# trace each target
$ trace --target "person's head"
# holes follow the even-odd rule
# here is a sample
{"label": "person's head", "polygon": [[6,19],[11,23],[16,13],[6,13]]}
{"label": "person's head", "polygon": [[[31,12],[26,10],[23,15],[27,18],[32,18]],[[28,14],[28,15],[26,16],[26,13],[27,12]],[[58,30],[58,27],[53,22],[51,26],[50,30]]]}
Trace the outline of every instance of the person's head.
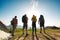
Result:
{"label": "person's head", "polygon": [[44,18],[44,16],[42,15],[40,15],[40,18]]}
{"label": "person's head", "polygon": [[35,16],[34,14],[33,16]]}
{"label": "person's head", "polygon": [[17,16],[13,17],[16,18],[17,18]]}
{"label": "person's head", "polygon": [[27,14],[23,15],[26,16],[26,15]]}

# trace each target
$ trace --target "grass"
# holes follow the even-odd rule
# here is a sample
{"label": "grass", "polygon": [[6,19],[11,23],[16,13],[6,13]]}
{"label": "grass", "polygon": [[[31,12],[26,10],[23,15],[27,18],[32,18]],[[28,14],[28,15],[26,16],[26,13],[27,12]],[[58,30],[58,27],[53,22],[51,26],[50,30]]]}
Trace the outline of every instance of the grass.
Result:
{"label": "grass", "polygon": [[[10,40],[13,40],[15,39],[22,34],[22,29],[21,28],[18,28],[16,29],[14,34],[15,36],[11,38]],[[51,34],[51,33],[60,33],[60,29],[46,29],[45,31],[46,31],[46,33]],[[32,29],[29,29],[28,32],[29,35],[32,35]],[[40,30],[39,29],[37,29],[37,34],[39,34],[40,33]],[[27,32],[24,30],[25,33]],[[41,35],[41,34],[40,34]],[[39,35],[38,36],[39,36]]]}

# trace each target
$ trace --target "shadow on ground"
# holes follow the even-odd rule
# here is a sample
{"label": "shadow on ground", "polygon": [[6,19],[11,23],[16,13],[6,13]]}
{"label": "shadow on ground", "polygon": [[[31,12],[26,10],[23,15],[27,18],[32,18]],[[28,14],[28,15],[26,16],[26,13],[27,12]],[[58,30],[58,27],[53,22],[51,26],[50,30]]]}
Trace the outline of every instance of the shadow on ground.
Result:
{"label": "shadow on ground", "polygon": [[23,35],[21,35],[16,39],[18,40],[25,34],[21,34]]}
{"label": "shadow on ground", "polygon": [[40,33],[48,40],[57,40],[55,38],[46,33]]}

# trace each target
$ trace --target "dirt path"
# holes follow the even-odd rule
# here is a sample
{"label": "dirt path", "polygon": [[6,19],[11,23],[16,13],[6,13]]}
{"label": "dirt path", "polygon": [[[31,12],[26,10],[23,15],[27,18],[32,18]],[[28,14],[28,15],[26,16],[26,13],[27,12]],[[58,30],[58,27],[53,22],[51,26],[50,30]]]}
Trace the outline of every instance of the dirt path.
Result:
{"label": "dirt path", "polygon": [[[60,33],[57,33],[53,34],[55,33],[51,34],[43,33],[42,34],[40,33],[36,35],[34,35],[34,40],[60,40]],[[32,35],[28,35],[27,38],[25,35],[21,35],[14,40],[33,40]]]}
{"label": "dirt path", "polygon": [[16,40],[60,40],[60,31],[58,30],[52,30],[50,31],[46,31],[46,33],[41,33],[37,32],[36,36],[35,33],[33,37],[32,34],[33,33],[29,33],[27,37],[24,33],[24,35],[22,34],[15,36],[11,39]]}
{"label": "dirt path", "polygon": [[50,34],[50,35],[56,39],[54,40],[60,40],[60,33],[54,33]]}

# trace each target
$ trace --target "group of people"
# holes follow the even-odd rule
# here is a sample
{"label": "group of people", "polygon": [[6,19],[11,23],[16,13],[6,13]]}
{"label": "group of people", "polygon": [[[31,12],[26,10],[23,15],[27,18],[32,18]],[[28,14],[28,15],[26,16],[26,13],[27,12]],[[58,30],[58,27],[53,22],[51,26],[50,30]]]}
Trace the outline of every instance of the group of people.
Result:
{"label": "group of people", "polygon": [[[26,14],[22,16],[23,29],[23,33],[24,35],[24,30],[26,27],[26,37],[28,34],[28,29],[27,31],[28,25],[28,18]],[[13,28],[11,33],[12,35],[13,36],[14,36],[14,32],[17,26],[18,22],[17,16],[15,16],[11,21],[12,28]],[[42,27],[44,32],[45,32],[44,23],[45,23],[44,16],[42,15],[40,15],[38,22],[40,26],[40,34],[42,31]],[[35,15],[33,15],[31,21],[32,19],[32,34],[34,34],[34,30],[36,35],[36,25],[37,19]]]}

